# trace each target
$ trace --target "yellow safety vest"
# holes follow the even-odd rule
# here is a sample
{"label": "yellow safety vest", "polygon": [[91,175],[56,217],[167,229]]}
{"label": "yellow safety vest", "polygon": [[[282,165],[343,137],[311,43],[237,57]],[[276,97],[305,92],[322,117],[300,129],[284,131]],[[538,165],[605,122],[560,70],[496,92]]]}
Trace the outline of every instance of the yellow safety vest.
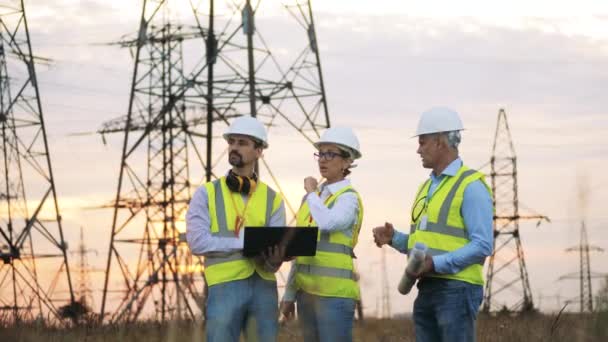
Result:
{"label": "yellow safety vest", "polygon": [[[245,204],[240,194],[233,194],[226,185],[225,176],[217,180],[204,184],[207,189],[210,224],[210,230],[213,236],[224,237],[235,237],[235,226],[238,213],[242,213],[245,208]],[[245,279],[251,276],[255,270],[263,279],[276,281],[274,273],[265,271],[262,265],[259,265],[249,258],[245,258],[240,251],[227,256],[217,257],[204,257],[206,283],[210,286],[230,281]],[[270,221],[270,217],[279,209],[283,198],[264,183],[258,182],[255,190],[249,199],[242,229],[246,226],[267,226]],[[233,195],[235,209],[231,197]]]}
{"label": "yellow safety vest", "polygon": [[[462,204],[466,187],[473,182],[479,180],[483,183],[491,194],[491,190],[486,183],[483,173],[462,166],[454,176],[445,176],[429,200],[427,194],[431,183],[430,179],[420,186],[412,211],[412,219],[408,244],[408,250],[412,249],[417,241],[428,245],[428,253],[433,256],[439,255],[457,250],[470,242],[461,212]],[[479,264],[474,264],[467,267],[455,274],[442,274],[434,273],[428,276],[464,281],[473,284],[483,285],[484,281],[483,274],[483,261]],[[421,223],[426,215],[426,228]]]}
{"label": "yellow safety vest", "polygon": [[[359,206],[358,216],[352,230],[352,238],[339,231],[329,233],[319,231],[316,255],[311,257],[296,257],[296,275],[295,279],[296,287],[308,293],[326,297],[335,297],[359,299],[360,295],[359,287],[355,279],[353,260],[353,250],[356,245],[363,218],[363,206],[360,196],[351,186],[347,186],[329,197],[326,202],[328,208],[332,207],[339,196],[344,193],[351,192],[356,194]],[[297,213],[297,226],[317,226],[316,222],[311,219],[310,208],[305,200]]]}

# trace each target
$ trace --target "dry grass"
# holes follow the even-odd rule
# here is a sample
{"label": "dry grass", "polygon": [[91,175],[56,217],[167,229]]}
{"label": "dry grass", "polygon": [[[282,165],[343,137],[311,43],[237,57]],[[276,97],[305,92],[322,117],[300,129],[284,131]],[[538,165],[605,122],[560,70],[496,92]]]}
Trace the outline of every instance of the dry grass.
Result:
{"label": "dry grass", "polygon": [[[583,342],[608,341],[608,313],[592,315],[563,314],[557,319],[556,315],[535,315],[515,317],[480,317],[478,324],[478,341],[507,342],[527,341],[558,342]],[[161,325],[153,322],[144,322],[130,325],[96,327],[92,326],[83,326],[66,329],[51,328],[33,325],[9,326],[0,324],[0,341],[23,342],[45,341],[78,342],[82,341],[99,342],[113,341],[142,342],[204,341],[204,333],[202,325],[191,322],[174,322]],[[362,323],[355,323],[355,341],[381,341],[385,342],[400,341],[414,341],[413,324],[409,318],[387,320],[369,319]],[[292,342],[303,341],[296,323],[291,322],[281,328],[279,340]]]}

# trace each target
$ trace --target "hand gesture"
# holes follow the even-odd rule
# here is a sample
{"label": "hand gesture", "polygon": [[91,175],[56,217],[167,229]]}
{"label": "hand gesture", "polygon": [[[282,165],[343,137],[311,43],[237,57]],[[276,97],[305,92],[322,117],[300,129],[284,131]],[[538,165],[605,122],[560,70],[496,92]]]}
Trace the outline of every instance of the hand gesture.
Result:
{"label": "hand gesture", "polygon": [[318,184],[317,180],[313,177],[309,177],[311,176],[304,178],[304,187],[306,192],[309,193],[315,191],[317,188]]}
{"label": "hand gesture", "polygon": [[381,247],[385,244],[389,244],[392,240],[394,233],[394,229],[391,223],[386,222],[384,226],[380,226],[373,228],[374,241],[377,247]]}

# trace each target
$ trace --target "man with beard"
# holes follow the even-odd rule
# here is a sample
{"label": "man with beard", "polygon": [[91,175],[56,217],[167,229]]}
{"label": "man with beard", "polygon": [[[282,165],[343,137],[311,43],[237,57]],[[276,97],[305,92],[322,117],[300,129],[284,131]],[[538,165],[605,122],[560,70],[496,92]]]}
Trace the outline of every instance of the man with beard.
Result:
{"label": "man with beard", "polygon": [[244,226],[285,226],[285,211],[282,197],[259,179],[254,170],[257,161],[268,146],[266,132],[262,124],[252,116],[243,116],[234,120],[224,135],[229,147],[229,162],[233,167],[226,175],[199,188],[192,197],[186,218],[187,222],[187,241],[193,254],[205,256],[205,274],[208,290],[205,316],[207,341],[212,342],[238,341],[242,331],[248,341],[275,341],[278,330],[278,300],[275,273],[280,267],[283,260],[283,252],[276,247],[263,257],[247,258],[242,255],[244,231]]}

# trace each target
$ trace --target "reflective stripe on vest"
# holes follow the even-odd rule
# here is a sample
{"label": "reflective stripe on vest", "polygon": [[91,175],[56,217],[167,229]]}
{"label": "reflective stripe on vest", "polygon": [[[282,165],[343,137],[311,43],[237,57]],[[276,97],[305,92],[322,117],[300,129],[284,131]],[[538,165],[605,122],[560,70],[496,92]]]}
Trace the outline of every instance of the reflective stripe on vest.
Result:
{"label": "reflective stripe on vest", "polygon": [[346,254],[346,255],[353,256],[353,250],[351,247],[344,245],[336,243],[332,243],[327,240],[321,240],[317,242],[317,251]]}
{"label": "reflective stripe on vest", "polygon": [[224,256],[206,256],[204,259],[204,263],[205,267],[207,267],[223,263],[239,260],[244,260],[248,259],[244,257],[241,252],[237,252]]}
{"label": "reflective stripe on vest", "polygon": [[[454,236],[459,238],[468,239],[468,236],[466,232],[466,229],[449,226],[447,223],[447,214],[445,223],[439,223],[427,222],[426,231],[434,232],[446,235]],[[410,224],[410,233],[413,234],[416,228],[416,224]]]}
{"label": "reflective stripe on vest", "polygon": [[[206,279],[209,286],[235,280],[244,279],[256,272],[263,278],[267,280],[276,280],[274,274],[265,270],[262,266],[256,264],[249,258],[244,257],[240,251],[228,254],[219,254],[222,256],[206,256],[204,262]],[[210,227],[212,236],[221,237],[235,237],[234,227],[234,223],[230,223],[237,213],[235,208],[225,206],[232,205],[231,199],[226,196],[232,196],[225,184],[224,177],[206,184],[208,191]],[[265,195],[259,192],[250,197],[247,201],[257,201],[251,203],[245,217],[246,222],[251,222],[251,226],[267,226],[273,213],[273,208],[276,212],[280,205],[280,197],[264,183],[258,183],[258,191],[266,191]],[[237,202],[241,205],[245,205],[244,200],[243,203]],[[265,205],[262,201],[266,201]]]}
{"label": "reflective stripe on vest", "polygon": [[[218,232],[212,232],[212,235],[222,237],[235,237],[234,231],[229,230],[226,220],[226,216],[225,201],[223,194],[221,183],[221,179],[213,181],[213,184],[215,192],[215,207],[217,219],[219,230]],[[267,190],[266,203],[266,207],[265,220],[266,224],[268,224],[273,213],[273,207],[276,196],[276,192],[266,186]]]}
{"label": "reflective stripe on vest", "polygon": [[336,268],[304,264],[296,264],[296,272],[304,273],[317,276],[321,276],[339,278],[355,280],[353,271],[345,269],[340,269]]}
{"label": "reflective stripe on vest", "polygon": [[215,190],[215,204],[216,216],[218,223],[219,231],[216,233],[212,232],[212,234],[217,236],[224,237],[234,237],[234,232],[229,230],[226,221],[226,212],[221,183],[221,178],[212,182]]}
{"label": "reflective stripe on vest", "polygon": [[276,194],[273,190],[268,187],[267,188],[267,192],[266,213],[266,219],[265,221],[267,226],[270,222],[270,221],[273,211],[273,207],[276,195]]}
{"label": "reflective stripe on vest", "polygon": [[[465,178],[475,173],[475,170],[468,170],[463,172],[454,184],[442,204],[439,214],[437,222],[427,222],[425,231],[438,233],[464,239],[468,239],[468,235],[465,228],[454,227],[447,224],[449,211],[452,205],[456,192]],[[416,228],[416,224],[412,224],[410,228],[412,234]],[[423,189],[427,187],[424,185]]]}
{"label": "reflective stripe on vest", "polygon": [[[427,244],[429,255],[436,256],[451,252],[464,246],[470,241],[461,213],[462,197],[467,186],[472,182],[479,180],[490,190],[480,174],[476,171],[462,166],[453,178],[444,179],[451,184],[449,188],[438,187],[429,200],[427,197],[422,214],[410,226],[410,238],[408,242],[408,248],[412,248],[414,243],[419,241]],[[483,259],[479,262],[468,266],[456,274],[433,274],[432,277],[455,279],[475,284],[483,284]],[[419,190],[414,203],[423,198],[430,187],[430,180],[426,180]],[[423,230],[419,227],[423,217],[426,217],[426,225]],[[457,193],[459,202],[454,203]],[[455,223],[462,226],[454,226]]]}
{"label": "reflective stripe on vest", "polygon": [[[359,287],[355,280],[353,260],[354,255],[353,250],[361,224],[363,213],[363,209],[359,195],[353,188],[349,186],[331,195],[326,205],[329,209],[333,208],[339,196],[345,193],[354,193],[357,197],[359,208],[358,214],[352,229],[352,236],[347,236],[342,231],[324,232],[319,232],[316,257],[297,257],[296,262],[296,284],[297,288],[311,294],[321,296],[360,299]],[[297,214],[297,226],[303,226],[310,225],[315,226],[316,222],[310,220],[310,209],[304,201]]]}
{"label": "reflective stripe on vest", "polygon": [[[320,230],[319,235],[320,235],[317,244],[317,251],[329,252],[336,253],[340,253],[345,254],[350,256],[354,256],[353,248],[349,246],[343,244],[330,242],[330,232],[321,232]],[[340,193],[340,195],[346,193],[357,193],[354,189],[350,188]],[[330,209],[333,207],[337,199],[337,197],[326,206]],[[355,233],[353,231],[353,236]]]}

